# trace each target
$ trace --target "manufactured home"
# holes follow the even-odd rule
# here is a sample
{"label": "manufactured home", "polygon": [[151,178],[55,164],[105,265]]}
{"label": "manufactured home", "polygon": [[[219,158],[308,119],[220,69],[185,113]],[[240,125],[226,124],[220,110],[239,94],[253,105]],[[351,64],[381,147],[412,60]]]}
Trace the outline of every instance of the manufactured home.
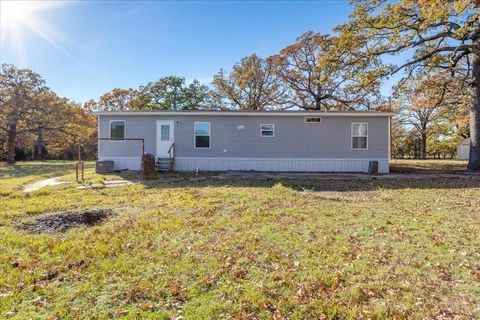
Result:
{"label": "manufactured home", "polygon": [[328,172],[367,172],[371,161],[378,161],[379,173],[389,172],[390,146],[390,120],[394,113],[362,111],[337,112],[295,111],[155,111],[151,112],[121,111],[117,112],[97,112],[98,120],[98,160],[113,160],[115,169],[140,170],[142,153],[154,154],[160,169],[166,160],[174,171],[223,171],[230,170]]}

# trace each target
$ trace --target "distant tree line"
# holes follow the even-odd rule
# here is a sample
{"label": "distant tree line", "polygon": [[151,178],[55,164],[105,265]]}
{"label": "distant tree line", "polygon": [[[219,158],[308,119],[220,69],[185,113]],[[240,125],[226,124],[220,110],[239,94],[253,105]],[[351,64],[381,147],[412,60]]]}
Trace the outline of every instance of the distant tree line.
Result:
{"label": "distant tree line", "polygon": [[[281,110],[293,109],[326,111],[343,110],[385,110],[399,112],[392,124],[392,156],[397,157],[454,157],[457,142],[467,137],[472,138],[469,171],[480,171],[480,29],[479,2],[474,0],[458,1],[378,1],[354,0],[352,14],[346,24],[335,27],[330,35],[308,32],[298,37],[295,42],[269,57],[262,58],[255,54],[242,58],[228,70],[221,70],[213,76],[212,84],[203,84],[196,80],[187,83],[183,77],[167,76],[135,89],[115,89],[82,105],[58,97],[46,87],[43,79],[31,71],[7,65],[2,66],[0,101],[2,105],[0,112],[0,154],[11,161],[15,148],[20,146],[25,150],[34,150],[32,157],[39,158],[46,146],[50,155],[66,153],[68,149],[54,148],[54,141],[87,144],[93,142],[95,129],[90,111],[139,110]],[[70,128],[70,116],[51,123],[47,115],[56,109],[66,112],[71,109],[81,115],[87,125]],[[398,73],[403,75],[389,97],[381,96],[380,89],[383,81]],[[386,64],[383,57],[400,55],[407,58],[398,65]],[[45,114],[45,123],[29,121],[36,117],[31,114]],[[60,139],[54,135],[61,135],[65,140]]]}

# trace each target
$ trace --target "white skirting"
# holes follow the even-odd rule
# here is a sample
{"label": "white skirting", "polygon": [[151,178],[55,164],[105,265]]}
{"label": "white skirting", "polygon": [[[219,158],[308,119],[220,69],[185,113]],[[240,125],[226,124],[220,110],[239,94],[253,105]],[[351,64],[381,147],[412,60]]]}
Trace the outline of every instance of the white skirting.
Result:
{"label": "white skirting", "polygon": [[226,171],[230,170],[249,171],[271,171],[302,172],[368,172],[369,161],[379,161],[379,173],[389,173],[389,163],[388,159],[301,159],[289,158],[283,159],[261,158],[188,158],[180,157],[175,159],[175,171],[193,171],[197,170],[204,171]]}
{"label": "white skirting", "polygon": [[[298,172],[368,172],[369,161],[379,161],[379,173],[389,173],[389,163],[388,159],[306,159],[284,158],[280,159],[270,158],[195,158],[177,157],[175,160],[175,171],[182,171],[220,171],[236,170],[241,171],[275,171]],[[131,170],[140,170],[141,166],[141,158],[115,157],[106,157],[99,160],[114,160],[114,170],[128,169]]]}

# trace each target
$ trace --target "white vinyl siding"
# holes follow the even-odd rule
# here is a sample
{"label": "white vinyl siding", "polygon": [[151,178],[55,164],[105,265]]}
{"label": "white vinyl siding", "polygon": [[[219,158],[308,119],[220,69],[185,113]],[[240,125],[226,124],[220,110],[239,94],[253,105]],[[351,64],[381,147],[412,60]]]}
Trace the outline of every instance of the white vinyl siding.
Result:
{"label": "white vinyl siding", "polygon": [[268,158],[203,158],[177,157],[175,160],[175,170],[182,171],[194,171],[198,169],[201,171],[226,171],[230,170],[251,171],[276,171],[299,172],[367,172],[369,167],[369,161],[374,160],[379,162],[379,173],[388,173],[389,162],[388,159],[328,159],[276,158],[274,159]]}
{"label": "white vinyl siding", "polygon": [[[260,118],[239,116],[211,117],[191,115],[168,117],[131,115],[127,113],[120,117],[99,116],[100,137],[109,137],[109,120],[127,120],[126,132],[126,138],[145,138],[145,152],[155,154],[157,141],[160,137],[160,127],[155,126],[157,120],[174,120],[175,148],[176,157],[213,158],[240,158],[283,159],[287,158],[312,159],[364,159],[375,160],[388,158],[388,118],[359,117],[355,119],[344,117],[322,117],[322,124],[305,124],[305,115],[293,117],[280,117]],[[141,142],[124,140],[120,142],[99,141],[99,156],[103,158],[110,157],[138,157],[141,153]],[[352,123],[368,123],[368,151],[351,149],[352,142],[351,130]],[[194,122],[210,122],[210,148],[194,148]],[[270,138],[260,136],[260,124],[275,124],[275,138]],[[244,126],[244,130],[237,130],[238,125]]]}

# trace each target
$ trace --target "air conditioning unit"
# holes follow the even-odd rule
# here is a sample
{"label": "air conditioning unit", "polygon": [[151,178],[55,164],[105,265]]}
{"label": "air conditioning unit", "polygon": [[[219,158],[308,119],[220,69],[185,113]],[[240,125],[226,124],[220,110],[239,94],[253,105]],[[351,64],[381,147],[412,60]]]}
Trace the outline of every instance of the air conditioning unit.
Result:
{"label": "air conditioning unit", "polygon": [[95,172],[98,173],[112,173],[114,169],[114,161],[110,160],[104,160],[100,161],[96,161]]}

